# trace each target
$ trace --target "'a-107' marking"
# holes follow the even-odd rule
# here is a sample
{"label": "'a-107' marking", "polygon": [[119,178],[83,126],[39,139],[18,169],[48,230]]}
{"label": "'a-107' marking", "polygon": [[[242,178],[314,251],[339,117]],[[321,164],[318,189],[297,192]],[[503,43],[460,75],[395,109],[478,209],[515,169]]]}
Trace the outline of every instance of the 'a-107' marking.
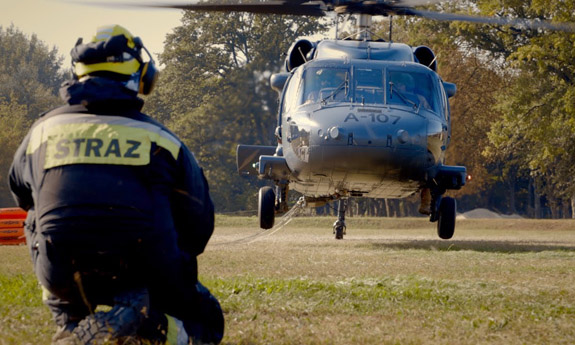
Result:
{"label": "'a-107' marking", "polygon": [[359,118],[356,114],[352,113],[349,113],[343,122],[347,122],[351,120],[358,122],[362,119],[370,119],[372,123],[373,122],[386,123],[390,122],[394,125],[398,123],[401,118],[400,116],[395,115],[377,114],[373,113],[365,115],[360,115]]}

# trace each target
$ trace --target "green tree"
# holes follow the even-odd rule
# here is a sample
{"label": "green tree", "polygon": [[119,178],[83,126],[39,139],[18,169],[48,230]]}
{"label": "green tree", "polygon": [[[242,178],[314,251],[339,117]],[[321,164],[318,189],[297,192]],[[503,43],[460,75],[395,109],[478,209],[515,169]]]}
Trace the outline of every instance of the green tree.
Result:
{"label": "green tree", "polygon": [[6,174],[12,161],[13,155],[32,122],[42,112],[46,111],[60,103],[57,94],[58,87],[63,80],[60,68],[62,58],[58,56],[56,48],[50,49],[34,35],[29,37],[13,26],[4,29],[0,26],[0,168],[2,172],[0,176],[0,206],[12,206],[13,202],[7,184]]}
{"label": "green tree", "polygon": [[[571,200],[571,204],[575,204],[575,184],[573,162],[575,158],[575,93],[575,33],[561,32],[536,31],[531,33],[529,39],[520,46],[515,47],[505,60],[516,70],[516,77],[508,92],[500,98],[497,107],[504,115],[500,120],[494,123],[489,135],[493,148],[488,154],[492,154],[496,151],[513,156],[520,167],[529,171],[530,176],[536,180],[539,192],[546,197],[553,217],[559,217],[560,212],[559,206],[567,200]],[[554,1],[534,1],[526,3],[514,3],[513,5],[536,18],[552,20],[558,22],[575,22],[575,1]]]}
{"label": "green tree", "polygon": [[183,17],[181,26],[176,28],[173,33],[167,36],[164,53],[160,57],[160,61],[165,65],[157,92],[148,99],[147,111],[157,115],[185,141],[203,166],[210,185],[212,196],[219,212],[255,208],[256,182],[242,178],[237,174],[235,164],[235,151],[237,143],[275,145],[274,130],[276,125],[277,95],[268,85],[271,73],[278,72],[283,63],[282,56],[297,37],[312,35],[323,28],[317,20],[302,17],[229,13],[199,13],[187,11]]}

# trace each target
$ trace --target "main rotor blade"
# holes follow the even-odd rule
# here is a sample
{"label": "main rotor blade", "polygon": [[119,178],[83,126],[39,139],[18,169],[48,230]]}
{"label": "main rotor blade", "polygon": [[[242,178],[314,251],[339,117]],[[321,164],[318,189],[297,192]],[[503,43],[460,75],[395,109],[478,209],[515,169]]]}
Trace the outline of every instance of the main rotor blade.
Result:
{"label": "main rotor blade", "polygon": [[462,21],[476,23],[500,25],[506,25],[521,29],[541,29],[570,32],[575,32],[575,23],[552,23],[547,21],[528,19],[493,17],[476,16],[470,15],[444,13],[422,10],[418,10],[410,8],[405,8],[404,11],[398,11],[398,14],[410,15],[442,21]]}
{"label": "main rotor blade", "polygon": [[373,15],[408,15],[442,21],[460,21],[485,24],[506,25],[522,29],[534,29],[555,30],[569,32],[575,32],[575,23],[553,23],[548,21],[533,19],[507,18],[445,13],[414,9],[413,6],[433,5],[442,1],[440,0],[369,0],[365,1],[359,0],[269,0],[265,1],[261,1],[230,4],[231,3],[204,2],[188,4],[176,3],[145,3],[99,2],[89,1],[81,3],[100,6],[161,8],[216,12],[246,12],[260,14],[298,15],[321,17],[325,16],[327,11],[334,11],[338,13],[361,13]]}
{"label": "main rotor blade", "polygon": [[394,4],[395,6],[408,7],[414,7],[431,5],[440,3],[441,2],[445,0],[399,0],[398,2]]}
{"label": "main rotor blade", "polygon": [[265,1],[267,2],[243,3],[238,3],[234,4],[226,3],[216,3],[212,2],[206,3],[184,4],[143,3],[141,4],[117,3],[108,5],[136,7],[162,8],[212,12],[246,12],[260,14],[298,15],[321,17],[326,14],[322,3],[318,2],[301,3],[301,1],[286,2],[282,1]]}

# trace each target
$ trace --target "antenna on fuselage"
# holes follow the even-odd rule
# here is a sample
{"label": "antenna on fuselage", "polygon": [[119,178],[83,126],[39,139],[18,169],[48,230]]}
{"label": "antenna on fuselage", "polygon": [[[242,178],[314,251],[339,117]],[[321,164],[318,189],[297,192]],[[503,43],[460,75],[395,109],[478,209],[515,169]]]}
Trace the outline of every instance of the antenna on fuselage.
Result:
{"label": "antenna on fuselage", "polygon": [[339,34],[339,14],[336,13],[334,18],[335,26],[335,40],[338,40]]}
{"label": "antenna on fuselage", "polygon": [[393,16],[389,16],[390,21],[389,28],[389,42],[392,43],[393,43],[392,36],[392,30]]}

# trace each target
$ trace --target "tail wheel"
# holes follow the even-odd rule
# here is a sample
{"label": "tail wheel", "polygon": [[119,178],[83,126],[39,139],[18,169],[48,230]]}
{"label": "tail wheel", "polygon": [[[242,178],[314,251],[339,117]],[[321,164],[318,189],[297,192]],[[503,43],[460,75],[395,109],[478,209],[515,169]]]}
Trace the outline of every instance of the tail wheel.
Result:
{"label": "tail wheel", "polygon": [[258,216],[261,229],[269,229],[273,227],[275,218],[275,194],[272,187],[267,186],[260,188],[258,198]]}
{"label": "tail wheel", "polygon": [[441,199],[439,207],[438,228],[437,227],[439,237],[443,239],[449,239],[453,237],[455,228],[456,214],[456,200],[450,197],[445,197]]}
{"label": "tail wheel", "polygon": [[335,239],[343,239],[345,232],[345,226],[340,225],[338,226],[334,226]]}

